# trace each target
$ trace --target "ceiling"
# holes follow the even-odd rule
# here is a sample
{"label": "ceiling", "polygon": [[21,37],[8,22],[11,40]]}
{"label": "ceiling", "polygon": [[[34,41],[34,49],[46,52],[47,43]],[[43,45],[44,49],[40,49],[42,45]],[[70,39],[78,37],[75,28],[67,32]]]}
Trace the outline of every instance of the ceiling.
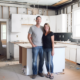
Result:
{"label": "ceiling", "polygon": [[4,1],[12,1],[23,2],[27,2],[29,4],[42,5],[46,5],[50,6],[54,4],[59,2],[60,1],[62,0],[1,0]]}

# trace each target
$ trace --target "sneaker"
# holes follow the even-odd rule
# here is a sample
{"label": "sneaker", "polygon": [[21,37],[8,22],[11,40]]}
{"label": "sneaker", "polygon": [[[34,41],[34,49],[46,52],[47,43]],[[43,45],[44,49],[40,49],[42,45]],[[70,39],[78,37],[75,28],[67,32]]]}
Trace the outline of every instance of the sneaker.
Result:
{"label": "sneaker", "polygon": [[32,79],[35,79],[37,76],[38,75],[32,75]]}
{"label": "sneaker", "polygon": [[42,73],[38,73],[39,76],[44,77],[44,74]]}

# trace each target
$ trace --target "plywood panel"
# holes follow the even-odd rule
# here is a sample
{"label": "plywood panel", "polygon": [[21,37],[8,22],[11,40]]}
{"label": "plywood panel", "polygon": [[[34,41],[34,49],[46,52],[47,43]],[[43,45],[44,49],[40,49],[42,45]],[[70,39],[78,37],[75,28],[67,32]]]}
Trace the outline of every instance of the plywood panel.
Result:
{"label": "plywood panel", "polygon": [[19,63],[22,63],[22,47],[19,46]]}
{"label": "plywood panel", "polygon": [[26,60],[27,56],[26,58],[27,54],[27,49],[26,48],[22,48],[22,66],[26,66],[26,61],[27,59]]}
{"label": "plywood panel", "polygon": [[2,44],[2,45],[6,45],[6,40],[1,40]]}
{"label": "plywood panel", "polygon": [[57,3],[52,6],[56,6],[64,3],[70,0],[62,0]]}
{"label": "plywood panel", "polygon": [[48,14],[47,12],[48,16],[52,16],[55,15],[55,11],[53,10],[48,10]]}

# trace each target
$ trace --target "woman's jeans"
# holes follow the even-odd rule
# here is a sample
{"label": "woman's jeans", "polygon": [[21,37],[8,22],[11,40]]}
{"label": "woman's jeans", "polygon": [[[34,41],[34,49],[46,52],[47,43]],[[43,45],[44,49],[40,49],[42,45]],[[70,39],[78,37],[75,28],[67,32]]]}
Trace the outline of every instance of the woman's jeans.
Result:
{"label": "woman's jeans", "polygon": [[46,65],[47,71],[48,72],[53,73],[53,56],[51,55],[52,49],[44,49],[44,57]]}
{"label": "woman's jeans", "polygon": [[32,57],[33,61],[32,65],[33,75],[37,75],[37,59],[39,53],[39,66],[38,73],[42,73],[43,69],[44,58],[43,51],[43,47],[41,46],[36,46],[38,47],[33,47],[32,50]]}

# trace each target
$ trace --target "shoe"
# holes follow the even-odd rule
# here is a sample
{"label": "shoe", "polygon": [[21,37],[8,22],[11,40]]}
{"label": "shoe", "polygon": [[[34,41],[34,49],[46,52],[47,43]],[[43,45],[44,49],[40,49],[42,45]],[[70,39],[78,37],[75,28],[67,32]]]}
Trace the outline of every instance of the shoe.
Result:
{"label": "shoe", "polygon": [[38,75],[32,75],[32,79],[35,79],[37,76]]}
{"label": "shoe", "polygon": [[50,75],[47,74],[46,77],[49,78],[50,78]]}
{"label": "shoe", "polygon": [[42,73],[38,73],[39,76],[44,77],[44,74]]}
{"label": "shoe", "polygon": [[50,75],[50,77],[48,78],[52,79],[55,77]]}

